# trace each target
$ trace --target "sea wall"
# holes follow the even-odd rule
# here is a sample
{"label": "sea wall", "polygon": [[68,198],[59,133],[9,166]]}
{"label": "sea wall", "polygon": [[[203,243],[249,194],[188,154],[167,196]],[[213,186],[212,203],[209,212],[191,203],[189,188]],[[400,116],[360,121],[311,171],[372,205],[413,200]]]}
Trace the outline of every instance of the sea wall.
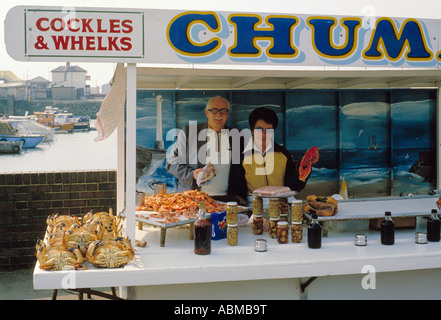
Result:
{"label": "sea wall", "polygon": [[48,216],[54,213],[81,216],[92,210],[93,212],[108,211],[111,207],[115,213],[116,207],[116,171],[97,171],[39,172],[0,174],[0,271],[8,271],[33,268],[36,262],[35,253],[36,239],[43,239],[46,228],[46,220]]}
{"label": "sea wall", "polygon": [[[59,108],[62,111],[67,111],[79,116],[88,115],[92,119],[96,119],[96,114],[98,113],[101,106],[102,102],[101,100],[74,100],[58,101],[46,100],[24,101],[13,101],[12,106],[11,103],[7,104],[6,100],[1,100],[0,103],[0,113],[5,113],[9,115],[23,116],[27,110],[31,116],[36,111],[40,112],[44,111],[46,106],[51,106]],[[2,101],[5,105],[2,110]]]}

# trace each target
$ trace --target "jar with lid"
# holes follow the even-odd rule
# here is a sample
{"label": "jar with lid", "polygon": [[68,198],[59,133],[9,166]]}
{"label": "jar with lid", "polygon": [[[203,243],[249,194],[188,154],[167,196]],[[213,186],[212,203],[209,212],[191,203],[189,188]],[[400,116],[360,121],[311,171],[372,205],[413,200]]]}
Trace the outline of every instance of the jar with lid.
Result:
{"label": "jar with lid", "polygon": [[234,246],[238,244],[238,225],[236,224],[232,225],[228,225],[227,230],[227,244],[231,246]]}
{"label": "jar with lid", "polygon": [[227,202],[226,215],[227,220],[227,224],[236,224],[238,223],[237,210],[237,202]]}
{"label": "jar with lid", "polygon": [[262,197],[258,196],[254,196],[253,201],[253,214],[255,215],[262,216],[263,214],[263,201]]}
{"label": "jar with lid", "polygon": [[291,221],[294,222],[299,222],[303,220],[303,209],[302,200],[293,200],[292,203],[291,211],[292,213]]}
{"label": "jar with lid", "polygon": [[276,239],[277,237],[277,230],[278,218],[270,218],[269,234],[270,238]]}
{"label": "jar with lid", "polygon": [[288,214],[283,214],[281,213],[279,217],[279,221],[284,221],[288,222]]}
{"label": "jar with lid", "polygon": [[276,218],[278,219],[280,213],[279,210],[279,199],[277,198],[270,198],[269,203],[269,218]]}
{"label": "jar with lid", "polygon": [[194,253],[200,255],[206,255],[211,253],[211,214],[206,212],[205,206],[205,202],[200,202],[199,207],[199,216],[198,220],[194,224]]}
{"label": "jar with lid", "polygon": [[289,235],[289,233],[288,222],[284,221],[279,221],[277,227],[277,239],[279,244],[283,244],[288,243]]}
{"label": "jar with lid", "polygon": [[253,217],[253,234],[258,235],[264,234],[263,233],[263,217],[262,215],[258,215],[254,214]]}
{"label": "jar with lid", "polygon": [[303,239],[303,226],[301,221],[297,222],[298,221],[293,221],[291,227],[291,234],[292,242],[295,243],[301,243]]}

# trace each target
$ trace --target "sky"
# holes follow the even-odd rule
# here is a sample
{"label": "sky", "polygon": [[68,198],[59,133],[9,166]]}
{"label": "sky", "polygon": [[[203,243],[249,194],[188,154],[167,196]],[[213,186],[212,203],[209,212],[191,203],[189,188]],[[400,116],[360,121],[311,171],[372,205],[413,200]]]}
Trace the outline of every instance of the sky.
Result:
{"label": "sky", "polygon": [[[37,0],[0,0],[0,71],[12,71],[15,75],[24,80],[32,79],[38,76],[51,80],[51,75],[50,71],[64,64],[59,62],[54,63],[46,62],[20,62],[13,59],[7,54],[4,42],[4,20],[9,9],[18,5],[24,5],[84,7],[125,8],[161,8],[166,9],[199,10],[249,12],[264,12],[308,14],[351,15],[359,16],[368,15],[399,17],[415,17],[437,19],[441,19],[441,0],[418,0],[418,7],[413,0],[324,0],[280,0],[274,1],[252,0],[209,0],[119,0]],[[113,75],[116,63],[88,63],[71,61],[71,65],[77,65],[86,70],[91,77],[89,84],[93,86],[100,86],[109,82]]]}

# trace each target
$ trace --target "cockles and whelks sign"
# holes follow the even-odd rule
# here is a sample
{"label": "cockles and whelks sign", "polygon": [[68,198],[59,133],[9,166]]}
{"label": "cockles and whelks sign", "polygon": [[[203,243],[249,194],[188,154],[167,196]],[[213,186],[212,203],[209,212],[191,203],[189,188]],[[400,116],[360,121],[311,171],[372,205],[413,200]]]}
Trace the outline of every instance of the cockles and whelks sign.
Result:
{"label": "cockles and whelks sign", "polygon": [[7,52],[14,58],[23,61],[64,61],[68,60],[151,63],[166,64],[221,64],[293,66],[332,66],[406,68],[439,68],[441,64],[441,49],[438,37],[441,27],[439,20],[421,20],[410,18],[318,16],[287,14],[269,14],[136,9],[75,8],[56,7],[17,6],[9,10],[5,23]]}

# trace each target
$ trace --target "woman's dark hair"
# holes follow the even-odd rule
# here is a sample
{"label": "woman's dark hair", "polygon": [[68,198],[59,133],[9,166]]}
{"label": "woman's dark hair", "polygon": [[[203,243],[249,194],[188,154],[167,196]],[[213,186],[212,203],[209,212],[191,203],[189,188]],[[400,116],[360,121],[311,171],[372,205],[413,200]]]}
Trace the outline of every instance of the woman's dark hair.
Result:
{"label": "woman's dark hair", "polygon": [[258,120],[263,120],[267,123],[272,124],[274,130],[276,129],[278,125],[278,121],[279,121],[275,111],[272,110],[264,107],[258,107],[251,112],[249,116],[249,125],[252,130],[254,129],[255,125]]}

